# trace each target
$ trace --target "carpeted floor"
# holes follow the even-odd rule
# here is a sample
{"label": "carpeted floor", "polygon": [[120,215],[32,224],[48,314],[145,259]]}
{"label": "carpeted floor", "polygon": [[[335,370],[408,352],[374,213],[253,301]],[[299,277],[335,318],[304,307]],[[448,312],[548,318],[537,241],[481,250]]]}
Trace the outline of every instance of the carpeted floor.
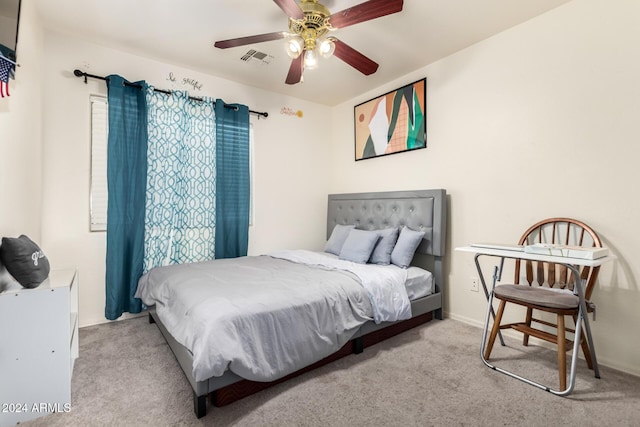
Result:
{"label": "carpeted floor", "polygon": [[[148,323],[145,317],[80,329],[80,356],[75,365],[72,387],[72,410],[68,413],[53,414],[21,425],[26,426],[276,426],[506,426],[553,426],[557,425],[608,426],[640,425],[640,379],[602,366],[600,380],[595,378],[580,359],[574,394],[567,398],[557,397],[485,367],[479,357],[480,329],[452,320],[434,321],[368,348],[361,355],[353,355],[222,408],[209,407],[207,416],[199,420],[194,415],[191,388],[156,326]],[[508,347],[494,349],[494,363],[507,367],[508,363],[539,374],[539,379],[549,379],[556,388],[555,352],[535,347],[524,348],[514,341],[507,341]],[[528,361],[537,359],[533,365]]]}

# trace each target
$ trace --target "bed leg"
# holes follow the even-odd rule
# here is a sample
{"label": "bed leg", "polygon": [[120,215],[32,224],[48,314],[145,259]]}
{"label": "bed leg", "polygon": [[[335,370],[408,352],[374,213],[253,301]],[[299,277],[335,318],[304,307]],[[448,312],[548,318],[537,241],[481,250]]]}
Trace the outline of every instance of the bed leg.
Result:
{"label": "bed leg", "polygon": [[154,324],[156,323],[151,314],[152,313],[148,313],[148,320],[149,324]]}
{"label": "bed leg", "polygon": [[197,396],[195,392],[193,393],[194,405],[194,410],[197,418],[201,418],[205,416],[207,412],[206,402],[207,396],[206,394],[202,396]]}
{"label": "bed leg", "polygon": [[441,308],[434,310],[434,317],[439,320],[443,320],[443,312],[442,308]]}
{"label": "bed leg", "polygon": [[362,337],[358,337],[353,340],[353,353],[355,354],[359,354],[363,352],[364,350],[364,341]]}

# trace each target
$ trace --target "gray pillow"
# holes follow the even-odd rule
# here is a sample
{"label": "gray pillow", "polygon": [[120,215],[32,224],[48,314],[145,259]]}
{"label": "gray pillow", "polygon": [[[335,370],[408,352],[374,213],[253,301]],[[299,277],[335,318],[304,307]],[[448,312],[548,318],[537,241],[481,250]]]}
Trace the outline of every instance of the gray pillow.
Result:
{"label": "gray pillow", "polygon": [[379,238],[379,234],[375,231],[370,231],[355,229],[351,229],[345,241],[339,254],[340,259],[346,260],[358,263],[365,264],[369,259]]}
{"label": "gray pillow", "polygon": [[334,228],[329,239],[326,244],[324,251],[332,254],[339,255],[343,245],[350,231],[356,227],[353,225],[343,225],[337,224]]}
{"label": "gray pillow", "polygon": [[402,268],[407,268],[410,264],[413,258],[415,252],[426,232],[412,230],[407,227],[403,227],[400,232],[397,242],[391,254],[391,263]]}
{"label": "gray pillow", "polygon": [[391,262],[391,254],[397,241],[399,232],[397,227],[379,230],[376,231],[380,237],[373,251],[369,260],[369,263],[383,265],[389,265]]}

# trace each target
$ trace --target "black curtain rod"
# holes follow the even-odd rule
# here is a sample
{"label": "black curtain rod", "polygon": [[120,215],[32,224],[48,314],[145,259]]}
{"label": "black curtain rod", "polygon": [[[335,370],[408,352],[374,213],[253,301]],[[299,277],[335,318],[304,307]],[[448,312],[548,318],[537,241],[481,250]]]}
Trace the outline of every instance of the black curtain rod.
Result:
{"label": "black curtain rod", "polygon": [[[77,77],[84,77],[84,83],[87,84],[87,78],[91,78],[98,79],[106,81],[106,77],[102,76],[95,75],[84,72],[78,69],[75,69],[73,74]],[[261,116],[267,118],[269,113],[265,112],[261,112],[249,110],[250,113],[255,114],[259,117]],[[159,89],[154,87],[154,91],[163,93],[167,94],[171,94],[173,92],[169,90]],[[135,87],[139,87],[141,86],[133,83],[125,82],[125,85]],[[189,99],[199,101],[203,101],[203,99],[195,97],[189,96]],[[225,104],[225,108],[236,108],[233,106],[229,105]]]}

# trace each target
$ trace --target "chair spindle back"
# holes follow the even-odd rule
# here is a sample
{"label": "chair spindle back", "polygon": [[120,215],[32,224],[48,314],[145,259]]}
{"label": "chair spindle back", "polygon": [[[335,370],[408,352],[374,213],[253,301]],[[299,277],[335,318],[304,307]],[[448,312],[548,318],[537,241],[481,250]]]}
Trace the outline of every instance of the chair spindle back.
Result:
{"label": "chair spindle back", "polygon": [[[519,241],[519,245],[528,245],[536,243],[547,243],[573,246],[602,247],[600,239],[593,229],[583,222],[569,218],[551,218],[540,221],[529,228],[522,236]],[[520,283],[520,274],[521,262],[525,262],[525,272],[524,277],[529,286],[548,286],[552,288],[569,289],[573,290],[574,280],[573,273],[565,266],[552,263],[516,260],[514,284]],[[599,268],[582,267],[580,278],[586,281],[585,298],[590,299],[598,274]]]}

